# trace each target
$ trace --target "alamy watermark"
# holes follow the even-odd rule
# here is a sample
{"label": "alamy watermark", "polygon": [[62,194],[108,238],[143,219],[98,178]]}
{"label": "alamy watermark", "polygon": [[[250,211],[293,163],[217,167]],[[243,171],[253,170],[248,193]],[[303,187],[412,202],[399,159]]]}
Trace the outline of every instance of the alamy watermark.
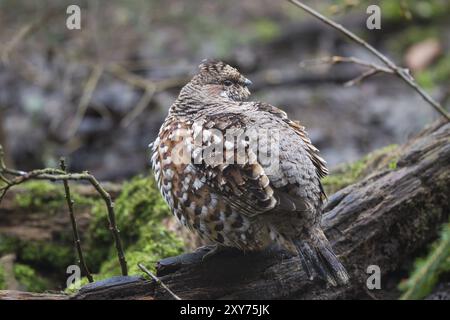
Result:
{"label": "alamy watermark", "polygon": [[[66,13],[68,16],[66,19],[66,25],[67,29],[72,30],[81,30],[81,8],[77,5],[73,4],[66,7]],[[367,29],[372,30],[381,30],[381,8],[377,5],[372,4],[367,7],[366,12],[369,15],[366,20],[366,25]]]}
{"label": "alamy watermark", "polygon": [[81,271],[79,266],[77,265],[69,265],[66,270],[66,274],[68,274],[69,275],[66,281],[66,288],[70,288],[72,289],[79,290],[81,286]]}
{"label": "alamy watermark", "polygon": [[379,266],[377,265],[369,265],[366,270],[366,273],[371,275],[367,278],[366,283],[366,285],[369,290],[373,290],[375,289],[380,290],[381,288],[381,270]]}
{"label": "alamy watermark", "polygon": [[66,12],[68,16],[66,19],[66,25],[67,29],[72,30],[80,30],[81,28],[81,10],[79,6],[77,5],[69,5],[66,10]]}
{"label": "alamy watermark", "polygon": [[372,30],[376,29],[379,30],[381,29],[381,8],[377,5],[371,5],[367,7],[366,13],[369,14],[369,15],[366,21],[366,25],[367,29]]}
{"label": "alamy watermark", "polygon": [[[214,128],[208,129],[203,129],[202,125],[194,123],[191,130],[180,128],[175,130],[169,135],[169,139],[173,145],[170,156],[170,161],[176,165],[185,164],[205,164],[212,167],[216,167],[220,165],[235,164],[245,165],[258,163],[264,167],[274,170],[278,168],[280,160],[280,131],[276,129],[231,129],[223,131]],[[162,146],[162,151],[165,152],[167,146]]]}

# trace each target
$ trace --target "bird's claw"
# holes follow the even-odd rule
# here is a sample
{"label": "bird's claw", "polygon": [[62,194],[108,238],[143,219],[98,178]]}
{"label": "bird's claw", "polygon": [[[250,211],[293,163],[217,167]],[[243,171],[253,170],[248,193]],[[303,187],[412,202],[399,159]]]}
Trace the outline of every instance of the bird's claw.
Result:
{"label": "bird's claw", "polygon": [[202,261],[205,261],[209,259],[218,253],[223,251],[224,249],[224,247],[216,244],[217,245],[208,245],[200,247],[195,251],[207,251],[202,257]]}

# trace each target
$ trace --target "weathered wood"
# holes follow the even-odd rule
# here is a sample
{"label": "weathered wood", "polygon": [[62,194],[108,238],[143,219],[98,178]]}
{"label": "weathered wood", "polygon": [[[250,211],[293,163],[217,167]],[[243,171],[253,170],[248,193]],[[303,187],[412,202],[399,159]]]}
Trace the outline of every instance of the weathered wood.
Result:
{"label": "weathered wood", "polygon": [[153,282],[147,281],[142,277],[138,276],[119,276],[95,282],[82,287],[78,293],[71,298],[80,300],[89,299],[153,299],[153,297],[147,293],[154,291],[155,285]]}
{"label": "weathered wood", "polygon": [[[308,281],[297,258],[275,248],[271,248],[263,252],[243,254],[234,250],[228,250],[202,262],[204,250],[162,260],[157,265],[157,276],[182,299],[333,299],[396,298],[396,290],[386,290],[394,277],[394,288],[398,281],[399,270],[406,270],[416,256],[435,238],[442,223],[448,220],[450,209],[450,124],[435,123],[401,148],[395,169],[379,169],[363,180],[332,195],[327,203],[323,220],[324,229],[335,250],[350,273],[351,279],[350,284],[344,287],[329,288],[320,280]],[[117,277],[110,282],[93,284],[83,288],[73,299],[171,299],[170,295],[159,286],[141,278]],[[367,275],[366,270],[369,265],[380,266],[383,290],[369,292],[366,286]]]}
{"label": "weathered wood", "polygon": [[61,294],[39,293],[25,292],[21,291],[7,290],[0,290],[0,300],[66,300],[70,297]]}

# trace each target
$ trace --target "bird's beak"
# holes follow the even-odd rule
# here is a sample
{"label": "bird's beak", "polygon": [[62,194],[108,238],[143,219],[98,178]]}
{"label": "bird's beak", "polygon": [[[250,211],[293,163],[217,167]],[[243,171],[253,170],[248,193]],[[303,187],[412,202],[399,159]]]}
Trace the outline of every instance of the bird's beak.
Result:
{"label": "bird's beak", "polygon": [[248,86],[252,85],[252,81],[248,79],[245,79],[244,84],[244,85],[248,87]]}

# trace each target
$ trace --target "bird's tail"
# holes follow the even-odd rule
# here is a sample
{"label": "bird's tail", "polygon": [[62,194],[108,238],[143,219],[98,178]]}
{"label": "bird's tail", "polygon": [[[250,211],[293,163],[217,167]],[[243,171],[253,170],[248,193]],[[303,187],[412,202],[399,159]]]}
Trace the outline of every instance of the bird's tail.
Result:
{"label": "bird's tail", "polygon": [[335,286],[339,284],[345,284],[350,280],[346,270],[334,253],[326,237],[320,229],[316,229],[314,234],[307,240],[296,240],[294,243],[297,249],[301,263],[308,277],[312,280],[315,272],[318,276],[332,285]]}

